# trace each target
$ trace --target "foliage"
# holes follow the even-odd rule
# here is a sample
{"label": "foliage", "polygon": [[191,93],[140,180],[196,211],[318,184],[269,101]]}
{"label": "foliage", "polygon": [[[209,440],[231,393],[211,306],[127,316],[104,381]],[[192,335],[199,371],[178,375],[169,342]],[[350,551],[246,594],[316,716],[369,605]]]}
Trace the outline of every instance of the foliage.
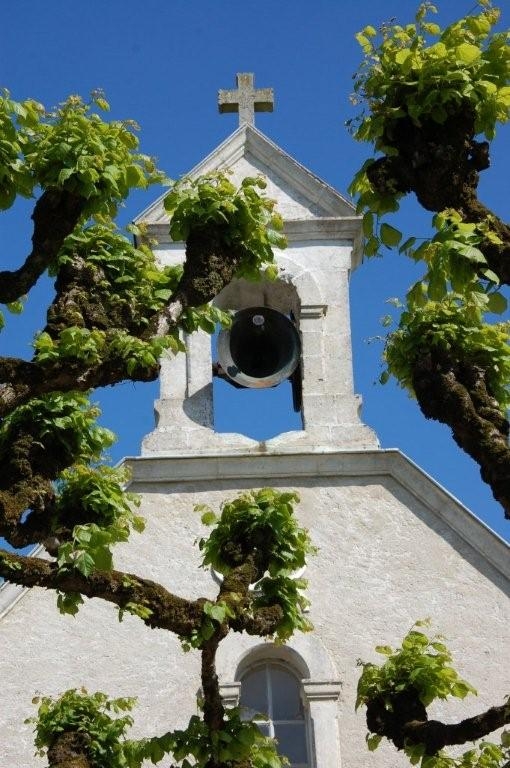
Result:
{"label": "foliage", "polygon": [[[490,393],[496,400],[504,414],[510,405],[510,349],[509,345],[510,321],[491,325],[484,322],[481,308],[473,301],[468,302],[461,294],[451,293],[441,301],[424,300],[423,304],[409,305],[400,316],[399,329],[389,335],[385,350],[385,357],[388,372],[394,375],[402,387],[413,393],[413,370],[418,360],[432,350],[442,353],[453,365],[471,364],[483,370]],[[382,382],[386,380],[387,374],[383,374]]]}
{"label": "foliage", "polygon": [[186,178],[174,185],[164,201],[165,209],[171,217],[170,234],[175,241],[187,240],[193,231],[213,226],[220,229],[225,247],[240,249],[244,252],[243,262],[236,276],[259,280],[261,268],[266,267],[264,275],[271,278],[276,277],[273,248],[285,248],[287,238],[282,234],[283,220],[275,209],[275,202],[257,192],[266,188],[266,181],[261,177],[245,177],[239,187],[235,186],[224,172],[216,172],[193,180]]}
{"label": "foliage", "polygon": [[36,182],[22,159],[23,150],[33,132],[38,126],[44,112],[43,106],[34,100],[28,100],[22,103],[18,103],[11,99],[8,91],[3,90],[0,96],[0,210],[10,208],[19,193],[25,197],[30,197]]}
{"label": "foliage", "polygon": [[88,200],[84,215],[105,216],[115,216],[119,202],[124,199],[133,187],[145,188],[148,184],[164,179],[156,170],[153,160],[145,155],[132,153],[138,147],[138,140],[133,132],[137,127],[133,121],[118,121],[104,122],[94,109],[108,110],[109,106],[101,93],[96,91],[90,103],[85,104],[79,96],[71,96],[51,113],[42,112],[37,126],[30,125],[30,130],[24,130],[24,120],[21,124],[21,144],[27,169],[36,183],[44,189],[55,187],[65,189]]}
{"label": "foliage", "polygon": [[0,427],[0,450],[4,451],[20,437],[28,433],[49,452],[59,450],[73,456],[73,461],[96,461],[100,459],[104,451],[114,443],[115,437],[111,431],[95,424],[101,410],[91,405],[86,394],[79,392],[53,392],[38,398],[34,398],[14,410],[4,418]]}
{"label": "foliage", "polygon": [[270,488],[263,489],[244,493],[235,500],[224,503],[219,517],[206,505],[198,506],[197,510],[202,512],[202,521],[207,525],[214,525],[214,529],[207,539],[200,539],[199,546],[204,555],[202,562],[203,567],[210,565],[219,573],[227,575],[242,553],[254,547],[261,553],[265,568],[271,577],[286,576],[304,566],[307,555],[315,551],[306,530],[299,527],[293,513],[293,503],[300,501],[297,492],[286,492],[282,493]]}
{"label": "foliage", "polygon": [[110,699],[100,691],[89,695],[85,689],[70,689],[56,699],[49,697],[35,698],[32,703],[39,704],[37,716],[26,721],[35,725],[35,743],[39,756],[44,756],[46,750],[51,747],[62,733],[72,731],[83,735],[87,750],[94,768],[131,768],[132,764],[126,761],[123,752],[121,739],[134,720],[128,713],[116,718],[111,716],[131,711],[136,700],[132,698],[124,698]]}
{"label": "foliage", "polygon": [[[171,296],[183,271],[181,265],[162,267],[158,265],[149,244],[143,241],[136,246],[126,237],[119,233],[112,224],[91,224],[73,232],[64,242],[51,273],[57,274],[60,268],[73,263],[77,256],[86,259],[88,265],[94,265],[100,272],[102,280],[98,285],[99,289],[113,290],[118,296],[118,300],[131,306],[143,308],[144,312],[159,310]],[[130,225],[129,232],[143,238],[146,234],[141,226]]]}
{"label": "foliage", "polygon": [[314,625],[305,617],[305,612],[310,603],[303,595],[308,583],[306,579],[297,579],[282,573],[275,576],[266,576],[257,583],[254,604],[254,609],[275,605],[279,605],[283,613],[283,617],[275,628],[275,643],[285,643],[297,631],[307,632],[312,631]]}
{"label": "foliage", "polygon": [[213,334],[219,325],[224,328],[230,328],[232,321],[232,317],[229,312],[221,309],[212,304],[206,304],[197,308],[193,307],[187,307],[182,314],[180,321],[180,325],[188,334],[200,329],[207,333]]}
{"label": "foliage", "polygon": [[202,649],[205,643],[212,638],[219,626],[223,625],[228,619],[235,618],[235,611],[224,600],[219,600],[214,603],[206,600],[203,605],[203,616],[199,627],[192,631],[191,635],[181,637],[181,646],[184,652],[188,652],[192,649]]}
{"label": "foliage", "polygon": [[85,520],[94,521],[74,526],[71,540],[59,546],[57,561],[60,568],[74,568],[85,576],[89,576],[94,570],[111,570],[113,566],[111,546],[117,543],[127,541],[132,528],[141,533],[144,528],[144,519],[134,513],[132,507],[139,505],[139,498],[134,494],[125,491],[125,485],[129,478],[127,469],[102,466],[95,468],[80,465],[75,465],[62,473],[56,507],[58,519],[62,520],[74,516],[78,509]]}
{"label": "foliage", "polygon": [[[476,690],[466,681],[461,678],[451,664],[452,656],[441,635],[430,637],[417,628],[431,625],[429,620],[416,622],[404,639],[400,648],[395,649],[390,646],[376,646],[375,650],[386,658],[383,664],[358,661],[363,670],[358,682],[356,708],[362,705],[369,707],[373,701],[381,702],[383,707],[390,712],[396,707],[399,695],[412,691],[426,708],[436,699],[446,699],[452,697],[463,699],[470,693],[476,694]],[[406,741],[403,748],[412,765],[420,764],[420,768],[501,768],[504,761],[510,759],[510,734],[503,732],[500,744],[484,741],[459,756],[452,756],[441,750],[434,754],[427,754],[425,744]],[[373,752],[379,745],[383,737],[380,733],[371,733],[366,738],[368,749]]]}
{"label": "foliage", "polygon": [[[251,491],[223,504],[220,516],[216,515],[208,505],[197,505],[195,509],[202,514],[202,523],[214,527],[208,537],[199,540],[199,546],[203,554],[202,567],[211,566],[216,572],[225,576],[244,563],[249,556],[253,557],[256,580],[251,587],[251,608],[243,603],[242,610],[246,613],[256,614],[258,610],[271,606],[278,606],[284,615],[274,628],[276,642],[286,642],[295,631],[310,631],[313,627],[303,614],[309,604],[302,593],[308,584],[305,579],[294,578],[292,574],[305,565],[307,555],[316,551],[310,540],[308,532],[299,526],[294,516],[293,503],[300,500],[296,492],[279,492],[269,487],[256,491]],[[230,603],[220,600],[213,603],[206,601],[203,607],[204,617],[200,626],[190,637],[181,638],[184,650],[201,647],[214,633],[216,627],[235,617],[241,596],[229,595]]]}
{"label": "foliage", "polygon": [[476,693],[475,689],[468,683],[460,678],[451,665],[452,657],[441,636],[428,637],[424,632],[419,631],[416,627],[427,625],[429,621],[418,621],[403,640],[400,648],[394,649],[387,645],[377,646],[375,650],[387,658],[382,665],[358,661],[363,670],[358,683],[356,703],[356,708],[381,696],[390,708],[394,695],[411,687],[416,690],[422,703],[427,706],[437,698],[444,699],[451,697],[463,698],[469,693]]}
{"label": "foliage", "polygon": [[405,751],[412,765],[420,764],[420,768],[504,768],[506,762],[510,757],[510,750],[502,744],[496,744],[491,742],[483,741],[478,745],[457,757],[446,754],[443,750],[436,755],[425,755],[422,745],[407,747]]}
{"label": "foliage", "polygon": [[210,733],[201,716],[193,714],[186,729],[169,732],[161,736],[136,740],[125,739],[126,730],[134,723],[132,716],[124,713],[132,710],[136,702],[134,698],[109,699],[102,691],[90,694],[84,689],[72,689],[55,699],[50,697],[34,698],[33,703],[39,705],[37,717],[30,718],[27,722],[35,725],[35,743],[39,756],[44,756],[46,750],[52,746],[62,733],[72,731],[83,735],[87,752],[94,768],[139,768],[145,759],[157,764],[169,753],[185,768],[203,768],[211,758],[218,764],[242,763],[248,760],[253,768],[282,768],[288,762],[277,754],[274,740],[264,736],[255,723],[242,721],[239,708],[228,709],[222,730]]}
{"label": "foliage", "polygon": [[[401,120],[407,118],[417,125],[430,120],[440,125],[450,116],[466,108],[473,110],[476,116],[475,131],[493,139],[496,123],[508,121],[510,114],[510,49],[508,45],[509,33],[493,31],[501,13],[484,0],[478,14],[468,15],[443,29],[427,20],[427,14],[438,12],[430,2],[420,4],[414,23],[403,26],[390,23],[383,25],[379,33],[370,25],[356,36],[364,54],[364,60],[355,76],[353,103],[364,103],[365,109],[357,119],[347,122],[355,140],[372,143],[375,150],[391,156],[399,153],[395,146],[395,133]],[[382,245],[389,247],[397,246],[402,234],[386,223],[381,226],[376,219],[386,213],[397,211],[403,192],[391,191],[383,194],[376,190],[367,177],[367,169],[375,162],[371,159],[366,161],[351,183],[350,191],[357,199],[357,211],[365,211],[364,228],[367,239],[366,255],[374,255]]]}
{"label": "foliage", "polygon": [[[394,249],[424,266],[423,276],[409,288],[404,301],[390,300],[401,312],[396,330],[388,336],[384,353],[386,367],[380,379],[383,384],[392,376],[416,399],[425,416],[449,425],[457,444],[479,464],[482,476],[510,518],[510,499],[507,492],[510,461],[507,413],[509,405],[510,344],[508,322],[494,322],[494,315],[503,314],[509,306],[504,291],[510,280],[508,265],[509,231],[507,225],[478,200],[479,173],[490,166],[489,142],[476,140],[480,134],[492,140],[498,123],[506,123],[510,115],[510,32],[497,31],[500,13],[488,0],[481,0],[474,11],[443,29],[428,19],[436,10],[428,1],[420,5],[413,24],[400,25],[391,20],[378,31],[368,26],[357,36],[365,57],[355,78],[354,102],[363,104],[363,113],[349,125],[355,139],[371,144],[375,152],[355,175],[349,191],[356,196],[357,211],[363,215],[364,251],[370,257]],[[405,237],[387,215],[399,210],[400,199],[412,191],[423,208],[435,212],[431,223],[435,231],[428,237]],[[392,325],[391,315],[382,319],[385,326]]]}
{"label": "foliage", "polygon": [[220,765],[244,764],[248,761],[253,768],[281,768],[288,763],[277,754],[274,741],[263,735],[255,723],[243,721],[237,708],[227,710],[223,728],[218,732],[210,733],[199,715],[192,716],[186,729],[174,731],[159,737],[127,745],[126,751],[139,759],[148,759],[158,763],[166,753],[172,753],[175,760],[179,761],[182,768],[204,768],[211,760]]}
{"label": "foliage", "polygon": [[366,58],[355,76],[354,88],[357,99],[367,104],[368,116],[362,114],[353,127],[353,133],[358,140],[372,142],[379,151],[392,152],[392,146],[388,142],[397,121],[406,114],[417,124],[426,118],[443,125],[449,115],[462,104],[468,104],[476,113],[476,133],[483,133],[490,139],[494,137],[496,123],[508,121],[510,114],[510,89],[508,85],[508,72],[510,65],[509,36],[507,32],[493,33],[500,16],[499,10],[490,6],[489,2],[480,2],[480,12],[460,19],[444,29],[427,19],[428,13],[437,13],[436,8],[428,1],[420,5],[413,25],[384,24],[379,33],[370,25],[356,36]]}

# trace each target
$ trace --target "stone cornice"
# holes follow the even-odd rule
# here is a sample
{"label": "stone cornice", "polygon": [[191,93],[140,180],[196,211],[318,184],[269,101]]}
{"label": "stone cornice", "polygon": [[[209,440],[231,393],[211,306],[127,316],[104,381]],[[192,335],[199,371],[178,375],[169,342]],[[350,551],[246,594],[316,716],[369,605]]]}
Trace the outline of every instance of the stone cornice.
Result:
{"label": "stone cornice", "polygon": [[[289,244],[314,241],[334,243],[338,245],[353,245],[351,268],[354,270],[362,262],[362,250],[360,218],[356,216],[344,217],[313,218],[288,220],[284,222],[284,231]],[[168,222],[162,223],[152,223],[147,226],[147,233],[149,238],[154,238],[160,246],[170,246],[184,250],[185,243],[171,240]]]}
{"label": "stone cornice", "polygon": [[325,700],[336,701],[339,697],[341,690],[341,682],[337,680],[318,681],[306,680],[303,683],[303,688],[305,696],[308,701]]}

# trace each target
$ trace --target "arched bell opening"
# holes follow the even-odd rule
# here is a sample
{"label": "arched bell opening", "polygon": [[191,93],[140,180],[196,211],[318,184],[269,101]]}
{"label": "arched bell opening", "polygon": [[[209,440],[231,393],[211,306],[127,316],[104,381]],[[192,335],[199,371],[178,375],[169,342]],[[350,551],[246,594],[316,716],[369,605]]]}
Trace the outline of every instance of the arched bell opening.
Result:
{"label": "arched bell opening", "polygon": [[231,310],[233,314],[232,327],[219,332],[213,340],[212,354],[213,366],[213,401],[215,432],[238,432],[258,440],[266,440],[284,432],[303,429],[302,394],[301,343],[298,324],[299,300],[294,285],[284,281],[253,283],[243,280],[235,280],[214,301],[220,308]]}

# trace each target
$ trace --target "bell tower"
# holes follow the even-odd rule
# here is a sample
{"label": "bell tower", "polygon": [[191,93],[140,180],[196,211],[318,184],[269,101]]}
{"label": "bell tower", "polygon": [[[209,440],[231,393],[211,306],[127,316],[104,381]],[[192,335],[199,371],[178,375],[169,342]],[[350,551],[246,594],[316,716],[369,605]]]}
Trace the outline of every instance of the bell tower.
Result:
{"label": "bell tower", "polygon": [[[349,275],[361,260],[361,222],[349,201],[298,163],[253,126],[255,111],[272,109],[272,89],[254,89],[252,74],[237,75],[238,91],[219,91],[219,111],[239,111],[240,127],[188,174],[191,178],[217,170],[229,170],[237,184],[246,176],[263,175],[267,182],[266,194],[276,200],[284,221],[288,247],[275,253],[279,274],[278,280],[255,283],[235,279],[214,299],[217,306],[235,312],[231,331],[221,333],[218,344],[219,359],[212,360],[210,337],[201,331],[185,337],[186,353],[162,359],[159,399],[155,402],[156,428],[143,440],[143,456],[267,452],[321,452],[377,448],[377,436],[360,421],[360,398],[354,394],[348,289]],[[262,444],[241,434],[214,432],[213,374],[231,380],[235,386],[259,387],[275,385],[286,377],[292,379],[294,408],[301,413],[303,429],[280,434]],[[158,244],[155,249],[162,264],[175,264],[184,260],[184,244],[171,241],[168,231],[168,221],[161,198],[138,217]]]}

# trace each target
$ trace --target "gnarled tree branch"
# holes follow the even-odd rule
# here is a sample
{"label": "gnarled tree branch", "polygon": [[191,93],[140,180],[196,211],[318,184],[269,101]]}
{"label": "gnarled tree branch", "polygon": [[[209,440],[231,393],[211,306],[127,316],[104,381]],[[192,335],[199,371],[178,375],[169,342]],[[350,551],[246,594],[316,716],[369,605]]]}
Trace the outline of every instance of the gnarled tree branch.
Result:
{"label": "gnarled tree branch", "polygon": [[152,613],[142,620],[150,627],[169,630],[179,635],[190,635],[193,630],[199,627],[203,616],[202,601],[192,601],[176,596],[157,583],[133,574],[114,570],[110,571],[97,571],[86,577],[74,570],[59,570],[56,563],[37,557],[24,556],[0,550],[0,576],[13,583],[27,587],[39,587],[47,589],[78,593],[89,598],[97,598],[113,604],[124,610],[129,602],[141,605]]}
{"label": "gnarled tree branch", "polygon": [[437,212],[450,208],[458,209],[465,222],[475,223],[490,221],[491,230],[501,239],[500,245],[486,238],[479,246],[485,257],[489,268],[497,274],[502,284],[510,284],[510,228],[489,209],[478,200],[477,191],[479,180],[479,172],[490,166],[489,143],[475,141],[475,114],[468,104],[464,104],[442,123],[424,119],[418,125],[407,117],[395,121],[384,137],[384,143],[395,148],[398,156],[384,156],[374,161],[367,169],[367,175],[374,188],[383,195],[414,192],[420,204],[427,210]]}
{"label": "gnarled tree branch", "polygon": [[477,740],[510,723],[510,700],[499,706],[494,706],[479,714],[456,723],[449,724],[429,719],[425,708],[419,699],[417,691],[411,687],[391,697],[391,708],[387,707],[387,702],[382,696],[368,702],[366,715],[367,725],[371,732],[387,738],[400,750],[411,744],[424,744],[426,755],[434,755],[446,746],[458,745]]}
{"label": "gnarled tree branch", "polygon": [[506,517],[510,519],[510,447],[508,443],[509,423],[487,390],[484,372],[480,367],[468,363],[454,364],[446,355],[432,351],[418,359],[413,372],[413,386],[419,404],[425,416],[437,420],[450,426],[455,442],[479,464],[482,478],[491,488],[494,496],[504,508]]}
{"label": "gnarled tree branch", "polygon": [[32,250],[21,267],[17,271],[0,271],[0,303],[9,303],[18,299],[29,291],[39,278],[55,259],[65,238],[71,233],[77,224],[84,210],[86,200],[65,190],[53,188],[45,190],[37,202],[32,215],[34,226],[32,241]]}

